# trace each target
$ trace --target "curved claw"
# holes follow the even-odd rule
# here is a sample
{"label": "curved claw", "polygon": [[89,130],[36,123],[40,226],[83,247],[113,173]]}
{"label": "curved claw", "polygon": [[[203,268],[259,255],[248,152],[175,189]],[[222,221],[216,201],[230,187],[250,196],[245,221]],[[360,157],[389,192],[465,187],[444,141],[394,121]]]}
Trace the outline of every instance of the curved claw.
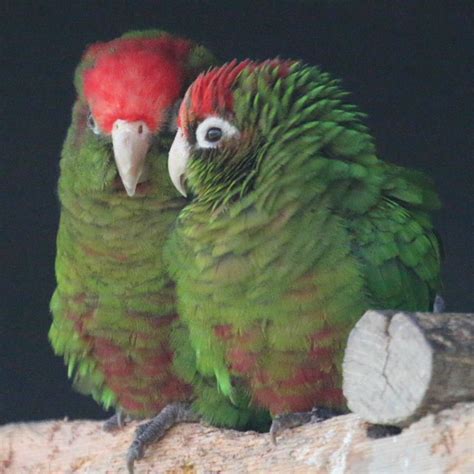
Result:
{"label": "curved claw", "polygon": [[269,431],[272,444],[275,446],[277,445],[277,436],[278,434],[281,430],[281,424],[277,416],[272,422],[271,426]]}
{"label": "curved claw", "polygon": [[436,313],[441,313],[445,311],[446,305],[444,298],[441,295],[437,294],[436,293],[435,299],[433,303],[433,312]]}
{"label": "curved claw", "polygon": [[114,415],[104,422],[103,426],[103,430],[107,432],[112,432],[118,429],[120,429],[124,427],[129,419],[121,410],[117,410],[116,414]]}
{"label": "curved claw", "polygon": [[126,463],[127,465],[127,470],[129,474],[133,474],[134,472],[134,463],[142,458],[144,453],[144,446],[137,443],[137,444],[133,443],[130,447],[127,453]]}
{"label": "curved claw", "polygon": [[273,446],[277,444],[277,435],[286,429],[296,427],[301,425],[307,423],[312,420],[313,411],[309,412],[297,413],[289,413],[275,416],[272,422],[270,430],[270,435]]}

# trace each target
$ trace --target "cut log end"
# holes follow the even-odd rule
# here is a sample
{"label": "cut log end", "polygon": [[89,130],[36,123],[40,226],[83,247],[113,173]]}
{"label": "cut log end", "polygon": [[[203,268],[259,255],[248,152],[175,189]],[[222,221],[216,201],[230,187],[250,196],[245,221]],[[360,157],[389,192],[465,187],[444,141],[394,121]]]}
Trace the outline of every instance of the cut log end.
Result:
{"label": "cut log end", "polygon": [[397,314],[391,319],[391,313],[385,314],[369,310],[359,322],[349,337],[344,363],[344,392],[348,400],[349,408],[371,423],[396,424],[410,416],[423,399],[429,385],[432,362],[432,354],[429,346],[417,327],[412,327],[411,321],[402,314]]}
{"label": "cut log end", "polygon": [[344,392],[350,409],[371,423],[405,426],[430,411],[437,411],[456,402],[471,400],[474,396],[474,346],[474,314],[451,314],[411,313],[388,311],[368,311],[355,326],[349,337],[343,365],[344,377]]}

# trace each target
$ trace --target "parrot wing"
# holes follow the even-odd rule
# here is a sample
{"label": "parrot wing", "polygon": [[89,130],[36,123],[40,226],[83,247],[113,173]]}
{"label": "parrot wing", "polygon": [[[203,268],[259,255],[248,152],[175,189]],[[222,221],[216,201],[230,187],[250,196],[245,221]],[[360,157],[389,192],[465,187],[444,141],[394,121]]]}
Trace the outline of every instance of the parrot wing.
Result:
{"label": "parrot wing", "polygon": [[350,222],[350,230],[353,237],[354,252],[361,260],[367,287],[374,307],[413,310],[431,310],[436,293],[440,287],[440,267],[442,250],[440,241],[432,226],[428,212],[439,207],[439,202],[430,180],[421,173],[385,164],[386,168],[386,180],[383,186],[382,194],[377,204]]}

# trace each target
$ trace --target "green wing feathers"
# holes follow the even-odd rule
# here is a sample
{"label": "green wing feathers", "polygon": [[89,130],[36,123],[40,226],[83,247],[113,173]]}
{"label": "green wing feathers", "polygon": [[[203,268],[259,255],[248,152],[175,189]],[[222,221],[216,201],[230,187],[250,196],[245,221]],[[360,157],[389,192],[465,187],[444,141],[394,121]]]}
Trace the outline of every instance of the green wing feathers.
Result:
{"label": "green wing feathers", "polygon": [[420,173],[403,169],[390,165],[384,165],[385,177],[379,201],[364,213],[359,215],[353,215],[348,221],[353,239],[354,252],[361,259],[373,307],[425,311],[431,310],[436,293],[441,290],[440,272],[441,258],[440,244],[431,222],[429,213],[439,207],[439,202],[431,182]]}

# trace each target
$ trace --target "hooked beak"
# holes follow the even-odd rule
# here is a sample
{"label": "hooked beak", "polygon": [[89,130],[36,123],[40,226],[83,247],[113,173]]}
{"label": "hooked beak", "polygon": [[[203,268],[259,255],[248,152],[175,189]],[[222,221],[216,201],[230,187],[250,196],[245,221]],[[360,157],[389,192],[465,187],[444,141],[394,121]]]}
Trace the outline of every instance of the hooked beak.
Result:
{"label": "hooked beak", "polygon": [[184,184],[185,174],[190,152],[190,147],[181,128],[177,128],[177,132],[169,152],[168,165],[168,169],[171,180],[176,189],[185,197],[187,196]]}
{"label": "hooked beak", "polygon": [[151,142],[152,134],[145,122],[141,121],[130,122],[119,119],[114,122],[112,130],[112,140],[115,160],[118,171],[127,194],[131,197],[135,194],[136,187],[143,175],[145,164],[145,158]]}

